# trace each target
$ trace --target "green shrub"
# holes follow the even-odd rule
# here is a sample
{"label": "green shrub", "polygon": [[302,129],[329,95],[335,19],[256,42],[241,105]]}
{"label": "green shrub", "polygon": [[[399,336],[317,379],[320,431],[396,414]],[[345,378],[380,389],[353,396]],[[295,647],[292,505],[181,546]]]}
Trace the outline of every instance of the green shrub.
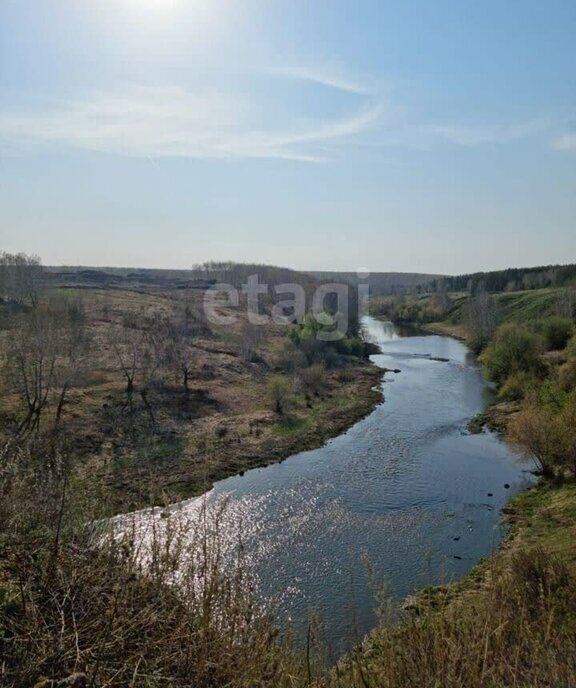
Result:
{"label": "green shrub", "polygon": [[553,413],[561,411],[564,407],[568,399],[568,395],[557,380],[553,379],[547,379],[536,386],[531,396],[531,401],[535,402],[539,407],[547,409]]}
{"label": "green shrub", "polygon": [[571,319],[559,316],[551,316],[540,323],[539,328],[544,337],[547,350],[561,350],[565,348],[568,342],[574,333],[574,326]]}
{"label": "green shrub", "polygon": [[569,341],[566,346],[566,354],[570,357],[575,357],[576,359],[576,334],[574,335],[573,335]]}
{"label": "green shrub", "polygon": [[482,353],[482,352],[490,342],[490,337],[480,334],[472,336],[467,339],[466,343],[468,347],[474,354],[478,355]]}
{"label": "green shrub", "polygon": [[282,415],[293,405],[294,399],[293,389],[291,383],[284,377],[279,375],[271,378],[268,383],[267,389],[269,402],[272,409],[277,414]]}
{"label": "green shrub", "polygon": [[508,377],[502,386],[499,392],[499,397],[508,400],[522,400],[528,393],[533,392],[538,384],[538,380],[532,373],[525,371],[519,371]]}
{"label": "green shrub", "polygon": [[568,392],[576,389],[576,356],[570,358],[565,364],[560,367],[559,372],[559,381],[562,388]]}
{"label": "green shrub", "polygon": [[525,372],[537,375],[542,374],[543,366],[541,355],[541,346],[539,338],[522,326],[511,324],[501,325],[497,331],[493,340],[486,348],[481,357],[482,362],[485,368],[485,373],[488,378],[500,385],[513,374],[520,372]]}

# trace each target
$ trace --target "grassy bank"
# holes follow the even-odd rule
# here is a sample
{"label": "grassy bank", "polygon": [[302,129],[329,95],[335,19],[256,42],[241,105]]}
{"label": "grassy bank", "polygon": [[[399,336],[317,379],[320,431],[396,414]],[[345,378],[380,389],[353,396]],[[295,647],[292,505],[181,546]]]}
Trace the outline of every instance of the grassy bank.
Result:
{"label": "grassy bank", "polygon": [[358,687],[399,688],[414,686],[457,688],[464,686],[475,688],[518,686],[534,688],[567,688],[576,684],[576,590],[575,549],[576,485],[571,483],[561,486],[542,485],[516,498],[507,508],[512,530],[506,543],[491,559],[481,563],[462,581],[456,585],[424,591],[419,597],[419,614],[412,613],[402,624],[388,627],[384,619],[376,631],[339,667],[337,685]]}

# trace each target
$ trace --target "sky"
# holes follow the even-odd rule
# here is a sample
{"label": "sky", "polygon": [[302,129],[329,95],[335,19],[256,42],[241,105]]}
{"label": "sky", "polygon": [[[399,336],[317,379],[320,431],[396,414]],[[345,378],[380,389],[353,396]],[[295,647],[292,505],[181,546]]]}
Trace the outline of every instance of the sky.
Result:
{"label": "sky", "polygon": [[572,0],[223,0],[0,0],[0,250],[39,253],[45,264],[186,268],[210,259],[270,263],[301,269],[458,273],[507,267],[576,262],[576,3]]}

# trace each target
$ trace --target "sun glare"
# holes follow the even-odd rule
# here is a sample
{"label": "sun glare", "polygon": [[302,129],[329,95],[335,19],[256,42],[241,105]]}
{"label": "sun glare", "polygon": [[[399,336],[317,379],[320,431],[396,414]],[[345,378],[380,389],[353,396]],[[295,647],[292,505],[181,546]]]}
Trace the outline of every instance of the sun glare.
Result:
{"label": "sun glare", "polygon": [[191,2],[184,2],[184,0],[126,0],[127,4],[137,11],[142,13],[157,12],[163,13],[172,11],[179,7],[190,5],[195,6],[204,2],[204,0],[199,1],[195,0]]}

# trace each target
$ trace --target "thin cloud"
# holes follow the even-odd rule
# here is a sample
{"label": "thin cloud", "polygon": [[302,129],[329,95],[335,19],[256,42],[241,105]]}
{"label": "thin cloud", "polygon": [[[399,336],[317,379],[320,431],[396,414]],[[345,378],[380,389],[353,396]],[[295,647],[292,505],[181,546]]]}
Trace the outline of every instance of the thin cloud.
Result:
{"label": "thin cloud", "polygon": [[[119,92],[98,93],[82,100],[61,103],[29,112],[6,113],[0,116],[0,138],[5,154],[40,145],[58,144],[94,151],[137,157],[162,157],[272,159],[318,162],[334,157],[338,148],[348,145],[429,150],[446,144],[472,148],[492,144],[505,144],[534,136],[550,129],[554,122],[543,117],[513,124],[482,125],[405,122],[406,114],[395,113],[388,105],[385,111],[378,98],[364,97],[362,106],[333,119],[303,119],[297,112],[275,115],[276,126],[268,128],[254,123],[271,118],[266,116],[266,106],[245,97],[216,91],[192,92],[177,86],[148,87],[130,86]],[[556,141],[555,147],[562,150],[576,150],[576,134],[570,132]],[[336,83],[334,79],[315,77],[307,70],[300,76],[316,83]],[[360,94],[360,86],[354,83],[340,82],[335,88]]]}
{"label": "thin cloud", "polygon": [[526,138],[543,131],[550,126],[550,121],[543,119],[536,119],[507,125],[498,124],[486,126],[480,125],[438,124],[417,127],[414,132],[416,141],[420,140],[430,145],[441,143],[449,143],[465,147],[475,147],[489,144],[508,143]]}
{"label": "thin cloud", "polygon": [[192,93],[179,87],[130,87],[119,93],[100,93],[82,101],[65,103],[44,112],[6,114],[0,117],[0,135],[8,145],[61,144],[89,150],[134,156],[212,158],[271,158],[297,160],[310,162],[325,159],[317,151],[326,144],[341,145],[374,124],[380,115],[380,109],[375,106],[350,113],[338,119],[320,121],[312,120],[295,125],[288,120],[281,128],[266,130],[251,126],[251,117],[257,105],[242,98],[213,93]]}
{"label": "thin cloud", "polygon": [[357,95],[366,96],[376,96],[377,90],[374,83],[347,75],[338,69],[323,67],[317,67],[313,68],[304,66],[296,66],[292,67],[287,67],[273,68],[266,71],[272,76],[294,80],[300,80]]}
{"label": "thin cloud", "polygon": [[572,152],[572,151],[576,152],[576,133],[570,133],[562,136],[555,141],[554,146],[557,150],[568,151]]}

